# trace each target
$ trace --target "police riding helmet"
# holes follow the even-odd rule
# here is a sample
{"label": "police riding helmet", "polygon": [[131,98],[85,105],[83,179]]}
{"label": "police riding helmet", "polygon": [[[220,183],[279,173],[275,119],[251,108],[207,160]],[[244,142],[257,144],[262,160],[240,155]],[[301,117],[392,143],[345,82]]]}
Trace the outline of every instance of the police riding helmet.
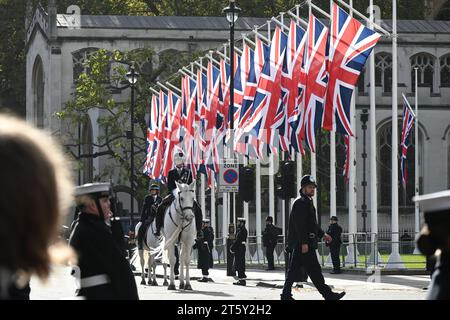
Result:
{"label": "police riding helmet", "polygon": [[265,221],[268,222],[274,223],[273,222],[273,218],[274,217],[268,216]]}
{"label": "police riding helmet", "polygon": [[316,188],[317,186],[316,182],[313,176],[309,175],[306,175],[302,177],[301,182],[301,188],[303,188],[309,185],[314,185]]}
{"label": "police riding helmet", "polygon": [[185,161],[183,152],[177,152],[174,156],[174,162],[176,166],[183,164],[184,164]]}
{"label": "police riding helmet", "polygon": [[155,184],[152,184],[150,188],[150,190],[155,190],[159,191],[160,189],[159,185]]}
{"label": "police riding helmet", "polygon": [[338,219],[336,216],[332,216],[331,215],[330,220],[335,221],[336,221],[337,223]]}

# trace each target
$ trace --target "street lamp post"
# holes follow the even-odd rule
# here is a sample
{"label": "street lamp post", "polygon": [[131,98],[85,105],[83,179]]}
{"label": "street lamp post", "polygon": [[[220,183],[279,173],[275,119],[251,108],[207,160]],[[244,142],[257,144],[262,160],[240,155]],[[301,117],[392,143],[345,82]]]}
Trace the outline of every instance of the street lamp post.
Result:
{"label": "street lamp post", "polygon": [[132,65],[129,72],[125,75],[130,85],[131,89],[131,101],[130,116],[131,128],[127,135],[130,140],[131,149],[130,156],[130,186],[131,190],[130,197],[130,228],[132,228],[133,224],[134,202],[134,198],[133,200],[134,194],[134,124],[135,120],[134,116],[135,100],[135,85],[137,81],[139,74],[135,70],[134,65]]}
{"label": "street lamp post", "polygon": [[363,190],[363,200],[361,210],[362,208],[363,226],[363,233],[366,233],[366,221],[367,215],[366,194],[366,189],[367,185],[366,176],[366,161],[367,157],[366,148],[366,134],[368,117],[369,117],[367,109],[363,109],[360,118],[362,124],[363,136],[363,151],[362,155],[363,161],[363,180],[361,184],[362,184]]}
{"label": "street lamp post", "polygon": [[[229,23],[230,29],[230,87],[229,91],[230,95],[229,113],[230,125],[230,136],[229,157],[233,155],[234,129],[234,25],[238,18],[238,13],[242,10],[235,5],[235,0],[230,0],[229,6],[223,9],[223,13],[226,13],[226,18]],[[232,261],[233,257],[230,251],[230,248],[235,237],[234,222],[234,216],[233,212],[234,206],[234,199],[232,194],[230,197],[230,205],[228,209],[230,212],[230,218],[228,231],[229,231],[227,242],[227,276],[234,276]],[[234,159],[234,155],[232,158]]]}

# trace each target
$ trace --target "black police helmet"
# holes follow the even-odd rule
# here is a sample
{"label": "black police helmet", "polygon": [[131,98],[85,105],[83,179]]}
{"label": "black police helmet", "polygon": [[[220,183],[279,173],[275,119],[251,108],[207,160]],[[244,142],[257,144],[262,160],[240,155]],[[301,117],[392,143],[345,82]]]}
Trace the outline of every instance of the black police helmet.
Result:
{"label": "black police helmet", "polygon": [[309,185],[314,185],[316,188],[317,186],[316,182],[313,176],[309,175],[306,175],[302,177],[301,182],[301,188],[302,188]]}

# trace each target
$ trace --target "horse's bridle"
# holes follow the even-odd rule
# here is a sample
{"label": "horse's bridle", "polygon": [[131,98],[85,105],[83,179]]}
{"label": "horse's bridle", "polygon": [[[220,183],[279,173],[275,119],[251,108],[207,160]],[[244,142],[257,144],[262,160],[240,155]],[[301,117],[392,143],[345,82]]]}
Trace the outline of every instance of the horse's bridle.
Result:
{"label": "horse's bridle", "polygon": [[[194,211],[194,207],[183,207],[181,203],[181,196],[180,198],[181,191],[179,191],[178,194],[178,202],[179,208],[180,208],[182,213],[181,214],[176,210],[177,213],[180,217],[181,221],[181,223],[186,220],[184,212],[187,210],[192,210],[193,213]],[[178,226],[174,220],[173,219],[170,210],[169,211],[169,216],[176,227],[178,228]],[[183,227],[181,231],[182,231],[189,226],[192,222],[192,220],[190,220],[188,224]],[[191,192],[195,192],[193,191],[191,190]]]}

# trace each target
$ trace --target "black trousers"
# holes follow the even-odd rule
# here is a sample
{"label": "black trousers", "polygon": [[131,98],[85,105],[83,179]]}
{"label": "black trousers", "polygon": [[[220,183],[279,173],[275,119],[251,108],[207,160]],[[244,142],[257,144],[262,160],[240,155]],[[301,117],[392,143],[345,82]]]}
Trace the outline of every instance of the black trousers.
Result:
{"label": "black trousers", "polygon": [[294,250],[283,289],[282,294],[284,296],[291,296],[292,285],[293,285],[296,274],[298,272],[299,266],[303,266],[307,274],[319,292],[324,298],[330,295],[332,291],[330,287],[324,283],[325,282],[320,265],[317,258],[316,251],[310,248],[308,252],[304,254],[297,250]]}
{"label": "black trousers", "polygon": [[335,271],[339,271],[340,269],[340,259],[339,255],[340,251],[340,245],[336,246],[330,246],[330,253],[332,261],[333,267],[333,268]]}
{"label": "black trousers", "polygon": [[239,280],[240,279],[244,279],[246,278],[245,269],[245,248],[244,250],[240,250],[236,252],[235,253],[235,258],[234,256],[235,262],[235,270],[237,271]]}
{"label": "black trousers", "polygon": [[202,268],[202,275],[204,276],[208,276],[209,274],[209,269],[207,268]]}
{"label": "black trousers", "polygon": [[275,246],[267,246],[266,249],[266,255],[268,262],[268,269],[274,269],[274,252]]}

